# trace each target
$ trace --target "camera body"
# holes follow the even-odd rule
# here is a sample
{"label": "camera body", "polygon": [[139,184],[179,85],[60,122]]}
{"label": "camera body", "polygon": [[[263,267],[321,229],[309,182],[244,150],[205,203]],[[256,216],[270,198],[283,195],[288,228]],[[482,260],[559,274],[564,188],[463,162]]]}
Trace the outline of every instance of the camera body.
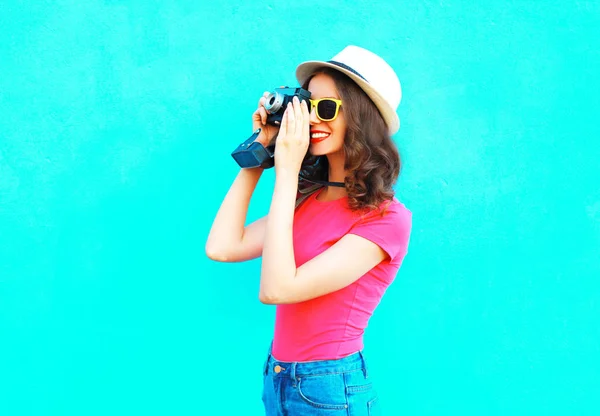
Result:
{"label": "camera body", "polygon": [[264,107],[267,112],[267,123],[272,125],[279,126],[281,122],[284,113],[287,107],[288,103],[291,103],[294,97],[297,96],[300,102],[307,101],[307,105],[311,96],[310,92],[302,88],[295,88],[284,87],[280,88],[277,88],[267,96]]}
{"label": "camera body", "polygon": [[[270,168],[274,166],[274,157],[275,143],[265,148],[261,143],[255,141],[261,131],[259,128],[253,135],[242,143],[233,151],[231,155],[241,168],[253,168],[257,167]],[[267,113],[267,123],[275,126],[279,126],[288,103],[292,102],[295,95],[301,102],[309,100],[311,96],[310,92],[302,88],[296,88],[282,87],[274,90],[266,97],[266,101],[264,106]]]}
{"label": "camera body", "polygon": [[274,158],[275,144],[265,147],[259,142],[255,141],[262,129],[257,129],[253,135],[239,145],[231,154],[231,155],[241,168],[251,168],[260,167],[264,169],[272,168],[274,165]]}

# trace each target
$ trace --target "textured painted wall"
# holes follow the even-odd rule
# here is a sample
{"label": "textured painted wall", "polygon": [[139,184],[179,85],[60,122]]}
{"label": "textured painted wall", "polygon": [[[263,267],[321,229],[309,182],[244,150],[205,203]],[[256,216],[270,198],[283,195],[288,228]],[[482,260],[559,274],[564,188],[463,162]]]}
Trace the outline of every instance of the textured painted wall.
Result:
{"label": "textured painted wall", "polygon": [[[365,339],[384,408],[390,415],[590,415],[599,413],[600,357],[600,153],[599,140],[600,3],[596,1],[390,1],[386,2],[166,1],[90,1],[21,2],[3,1],[0,17],[0,415],[261,414],[261,368],[272,330],[274,308],[257,302],[259,262],[219,265],[206,259],[203,250],[211,219],[238,168],[228,153],[251,133],[250,116],[262,91],[294,82],[294,68],[301,60],[330,57],[347,44],[362,45],[382,55],[396,68],[403,86],[400,132],[396,136],[405,164],[397,189],[399,198],[413,211],[414,227],[409,256],[372,320]],[[249,216],[251,220],[267,212],[273,176],[271,171],[260,182]]]}

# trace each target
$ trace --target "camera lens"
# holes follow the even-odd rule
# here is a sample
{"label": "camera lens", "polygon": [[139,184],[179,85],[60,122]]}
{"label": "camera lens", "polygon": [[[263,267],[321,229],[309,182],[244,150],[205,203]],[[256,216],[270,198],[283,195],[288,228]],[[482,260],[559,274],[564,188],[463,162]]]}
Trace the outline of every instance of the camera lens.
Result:
{"label": "camera lens", "polygon": [[268,113],[275,113],[283,106],[284,97],[281,93],[277,92],[271,92],[266,98],[264,106]]}

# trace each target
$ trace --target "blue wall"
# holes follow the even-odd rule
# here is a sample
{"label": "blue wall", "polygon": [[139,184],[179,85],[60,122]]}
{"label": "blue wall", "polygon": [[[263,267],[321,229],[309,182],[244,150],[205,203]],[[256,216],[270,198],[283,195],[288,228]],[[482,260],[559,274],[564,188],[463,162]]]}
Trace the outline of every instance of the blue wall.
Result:
{"label": "blue wall", "polygon": [[[0,28],[0,415],[16,415],[261,414],[261,367],[272,330],[274,307],[258,303],[259,260],[244,264],[217,264],[204,257],[204,245],[211,219],[238,169],[228,153],[251,133],[250,116],[262,91],[294,82],[294,68],[301,60],[330,57],[347,44],[358,44],[381,54],[396,68],[403,85],[400,132],[395,136],[403,155],[404,169],[397,187],[399,198],[413,211],[414,227],[407,260],[372,320],[365,339],[386,415],[590,415],[599,413],[600,358],[600,156],[598,115],[600,108],[600,1],[485,1],[486,7],[468,0],[367,2],[167,1],[87,1],[23,2],[3,1]],[[251,220],[266,213],[274,175],[269,171],[258,187],[249,216]]]}

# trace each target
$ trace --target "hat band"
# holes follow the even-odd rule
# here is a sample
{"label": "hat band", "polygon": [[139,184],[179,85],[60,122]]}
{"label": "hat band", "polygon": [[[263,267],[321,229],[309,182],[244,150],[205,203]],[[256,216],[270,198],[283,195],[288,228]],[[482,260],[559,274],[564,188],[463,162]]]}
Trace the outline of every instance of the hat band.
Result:
{"label": "hat band", "polygon": [[347,65],[337,61],[329,60],[328,63],[338,66],[349,71],[358,76],[362,79],[368,82],[362,75],[352,68]]}

